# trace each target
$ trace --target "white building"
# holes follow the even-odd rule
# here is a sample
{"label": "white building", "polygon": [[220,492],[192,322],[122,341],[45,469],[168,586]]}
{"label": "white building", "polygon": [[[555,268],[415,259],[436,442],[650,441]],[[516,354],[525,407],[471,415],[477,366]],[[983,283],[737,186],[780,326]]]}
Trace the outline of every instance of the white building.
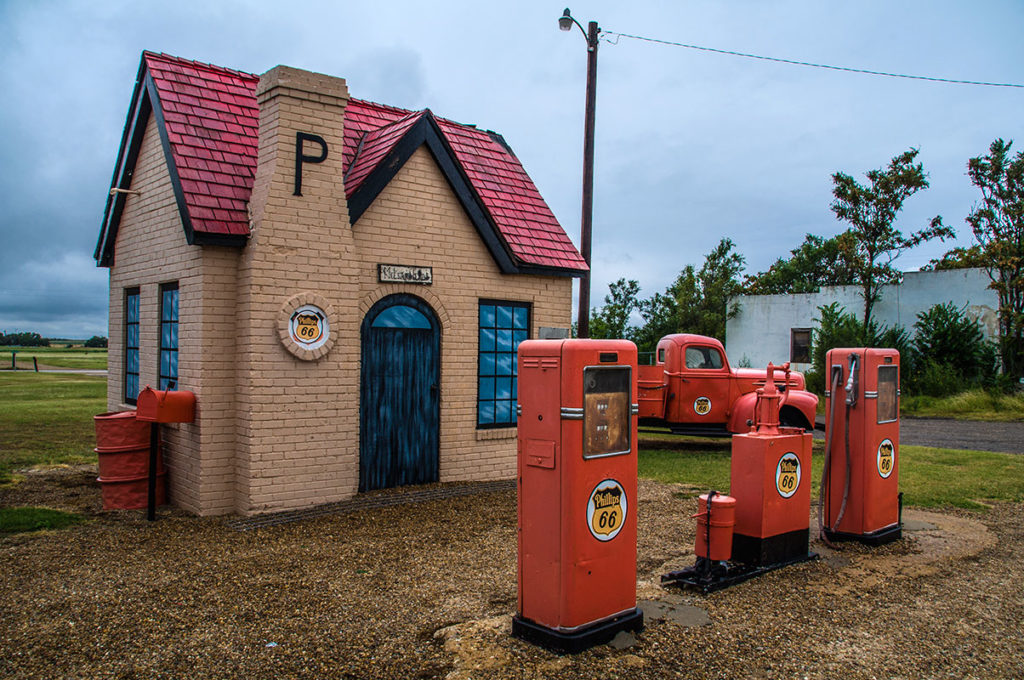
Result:
{"label": "white building", "polygon": [[[810,366],[807,349],[811,333],[818,327],[819,307],[837,302],[859,318],[863,312],[863,300],[858,286],[823,287],[818,293],[801,294],[745,295],[733,299],[740,307],[738,315],[727,322],[726,349],[731,362],[757,367],[790,360],[796,370],[807,370]],[[998,338],[998,295],[988,287],[990,280],[983,268],[953,270],[905,272],[902,284],[883,286],[880,300],[874,306],[873,315],[881,325],[902,325],[912,334],[917,315],[935,305],[951,302],[959,308],[966,307],[966,314],[981,322],[982,331],[989,340]]]}

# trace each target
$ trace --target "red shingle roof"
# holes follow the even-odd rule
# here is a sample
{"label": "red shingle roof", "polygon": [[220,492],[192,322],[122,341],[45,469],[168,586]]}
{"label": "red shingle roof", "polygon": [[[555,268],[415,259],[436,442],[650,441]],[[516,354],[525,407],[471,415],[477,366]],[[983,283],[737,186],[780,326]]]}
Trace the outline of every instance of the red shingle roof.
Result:
{"label": "red shingle roof", "polygon": [[259,78],[252,75],[200,63],[146,52],[143,57],[156,88],[174,160],[194,230],[200,233],[247,235],[249,231],[247,208],[253,185],[257,155],[258,115],[254,94]]}
{"label": "red shingle roof", "polygon": [[[151,75],[158,99],[153,108],[163,115],[166,132],[192,226],[196,234],[241,238],[249,234],[247,205],[252,189],[257,159],[258,111],[255,92],[259,76],[147,51],[143,55],[143,71]],[[523,265],[574,271],[586,271],[586,265],[516,157],[495,134],[438,117],[437,124],[459,166],[509,251]],[[388,153],[428,111],[413,112],[351,98],[346,109],[343,159],[346,193],[350,198]]]}

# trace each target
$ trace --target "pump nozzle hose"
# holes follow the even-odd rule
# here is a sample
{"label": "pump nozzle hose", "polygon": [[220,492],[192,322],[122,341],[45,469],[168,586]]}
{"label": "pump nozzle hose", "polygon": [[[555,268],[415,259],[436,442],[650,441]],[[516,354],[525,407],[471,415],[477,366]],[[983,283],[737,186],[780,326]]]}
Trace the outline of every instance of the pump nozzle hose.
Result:
{"label": "pump nozzle hose", "polygon": [[833,371],[833,375],[830,393],[831,399],[826,429],[826,440],[822,474],[819,489],[818,512],[818,521],[819,537],[828,547],[836,548],[828,539],[825,532],[824,511],[824,497],[826,486],[830,477],[831,449],[835,409],[838,388],[841,378],[841,371]]}

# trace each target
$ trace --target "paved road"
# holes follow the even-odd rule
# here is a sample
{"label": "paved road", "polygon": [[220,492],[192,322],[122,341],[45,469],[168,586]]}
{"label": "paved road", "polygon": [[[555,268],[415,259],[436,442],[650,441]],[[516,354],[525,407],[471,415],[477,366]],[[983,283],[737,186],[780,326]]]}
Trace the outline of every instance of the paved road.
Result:
{"label": "paved road", "polygon": [[[1024,454],[1024,422],[988,422],[905,417],[901,419],[900,443],[910,445]],[[824,433],[817,429],[813,435],[819,439],[824,437]],[[825,423],[821,422],[819,426],[823,428]]]}

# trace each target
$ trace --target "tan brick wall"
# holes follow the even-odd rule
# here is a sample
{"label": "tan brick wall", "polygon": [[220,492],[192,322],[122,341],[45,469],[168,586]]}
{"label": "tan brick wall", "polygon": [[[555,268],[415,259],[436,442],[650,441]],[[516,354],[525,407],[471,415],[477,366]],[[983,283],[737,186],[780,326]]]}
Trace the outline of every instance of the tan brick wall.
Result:
{"label": "tan brick wall", "polygon": [[[350,264],[354,256],[342,179],[343,112],[348,96],[344,81],[280,66],[262,77],[257,96],[261,104],[259,158],[251,206],[254,233],[240,260],[238,287],[239,369],[237,378],[238,449],[235,511],[245,514],[300,507],[352,497],[357,486],[357,409],[352,396],[358,388],[358,366],[353,357],[335,350],[316,361],[302,361],[286,351],[276,334],[281,307],[293,296],[312,290],[343,312],[331,319],[331,334],[343,338],[357,333],[357,322],[347,310],[357,297],[358,285]],[[293,196],[296,132],[316,133],[328,142],[328,159],[322,164],[306,164],[303,171],[303,196]]]}
{"label": "tan brick wall", "polygon": [[155,121],[149,119],[130,188],[142,193],[128,195],[115,244],[114,266],[110,269],[110,323],[108,407],[111,411],[135,408],[123,401],[124,339],[124,289],[140,288],[140,386],[158,386],[159,284],[178,281],[179,287],[179,389],[195,391],[199,403],[196,423],[162,426],[171,502],[200,515],[230,512],[234,503],[224,499],[234,484],[234,413],[224,414],[224,403],[232,404],[234,342],[230,333],[224,333],[222,325],[233,325],[237,249],[188,246],[181,222]]}
{"label": "tan brick wall", "polygon": [[[399,291],[419,296],[432,307],[442,323],[440,469],[441,481],[507,478],[515,472],[515,428],[476,430],[478,300],[484,298],[532,303],[533,337],[540,326],[570,326],[571,278],[501,274],[428,150],[420,148],[352,228],[341,178],[343,116],[348,91],[340,79],[279,67],[262,77],[258,95],[261,105],[259,159],[250,207],[252,235],[245,249],[187,246],[154,122],[150,120],[131,187],[143,193],[127,198],[111,272],[109,409],[123,410],[123,302],[124,288],[141,287],[141,384],[157,384],[158,284],[178,280],[180,293],[179,387],[197,392],[197,423],[163,426],[172,502],[198,514],[255,513],[303,507],[345,499],[357,492],[359,448],[360,323],[375,301]],[[330,320],[334,347],[318,360],[304,361],[286,350],[277,334],[283,307],[294,297],[318,294],[334,312]],[[324,137],[330,150],[325,163],[303,166],[303,196],[293,196],[296,131]],[[377,263],[431,266],[434,280],[430,286],[379,284]]]}
{"label": "tan brick wall", "polygon": [[[359,321],[377,300],[400,291],[421,297],[432,307],[442,323],[440,481],[503,479],[514,476],[516,463],[516,428],[477,430],[478,301],[482,298],[532,303],[531,328],[535,338],[540,326],[569,327],[571,316],[571,278],[502,274],[427,148],[419,148],[353,227],[360,280]],[[378,284],[377,263],[432,266],[432,285]],[[358,335],[338,349],[359,357],[360,347]]]}

